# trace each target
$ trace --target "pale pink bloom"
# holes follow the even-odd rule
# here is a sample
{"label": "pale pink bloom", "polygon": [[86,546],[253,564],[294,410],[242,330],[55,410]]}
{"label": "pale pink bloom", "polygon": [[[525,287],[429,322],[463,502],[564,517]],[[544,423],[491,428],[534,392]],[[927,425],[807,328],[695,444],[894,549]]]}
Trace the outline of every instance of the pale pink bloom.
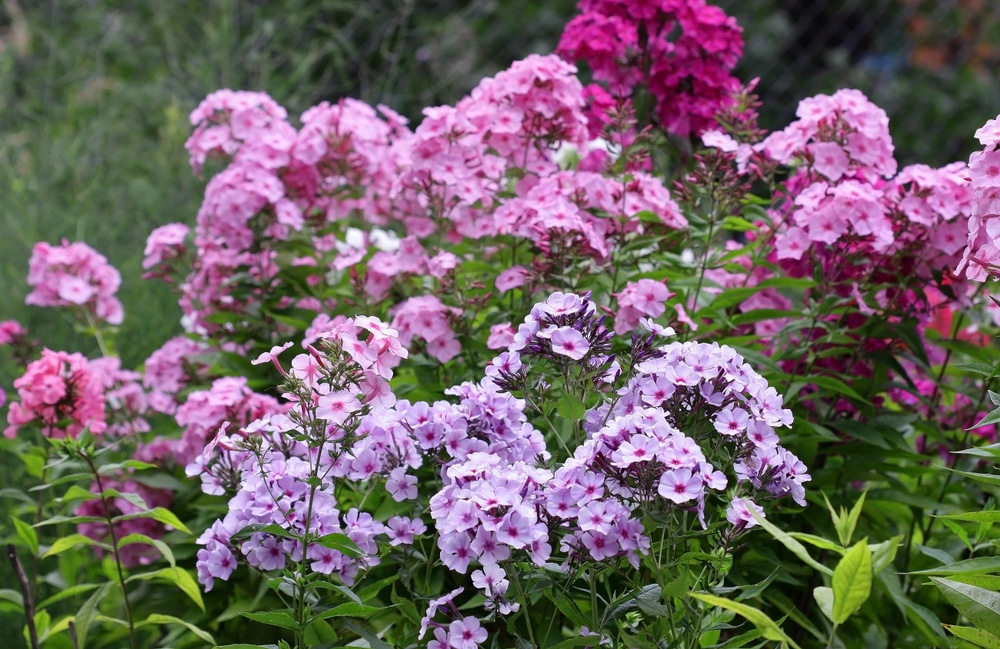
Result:
{"label": "pale pink bloom", "polygon": [[345,390],[322,395],[319,399],[316,411],[316,416],[341,427],[351,415],[361,409],[362,405],[355,394]]}
{"label": "pale pink bloom", "polygon": [[526,283],[528,275],[528,270],[522,266],[514,266],[501,272],[496,279],[495,286],[502,294],[514,288],[520,287]]}
{"label": "pale pink bloom", "polygon": [[590,348],[590,344],[580,332],[570,327],[559,327],[550,332],[549,336],[553,352],[560,355],[568,357],[575,360],[580,360],[587,354]]}

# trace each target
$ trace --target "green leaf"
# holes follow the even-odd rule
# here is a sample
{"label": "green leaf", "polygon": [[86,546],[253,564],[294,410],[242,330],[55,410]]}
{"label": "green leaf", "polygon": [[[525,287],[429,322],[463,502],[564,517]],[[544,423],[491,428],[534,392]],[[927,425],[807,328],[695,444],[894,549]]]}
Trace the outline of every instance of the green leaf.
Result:
{"label": "green leaf", "polygon": [[121,470],[126,469],[141,470],[157,468],[156,465],[133,459],[129,459],[118,463],[112,463],[101,466],[98,470],[101,475],[116,474]]}
{"label": "green leaf", "polygon": [[354,602],[347,602],[322,612],[312,617],[309,622],[328,619],[335,617],[352,617],[365,618],[385,609],[382,607],[375,607],[358,604]]}
{"label": "green leaf", "polygon": [[37,556],[38,552],[38,539],[36,531],[32,527],[15,516],[11,516],[17,536],[23,541],[33,556]]}
{"label": "green leaf", "polygon": [[723,645],[716,645],[714,649],[739,649],[745,646],[750,642],[760,639],[762,636],[761,632],[755,629],[751,630],[727,640]]}
{"label": "green leaf", "polygon": [[931,581],[938,587],[949,601],[971,622],[976,626],[992,633],[1000,632],[1000,593],[975,586],[939,577],[930,577]]}
{"label": "green leaf", "polygon": [[165,542],[138,533],[134,533],[125,536],[118,541],[119,548],[126,546],[126,545],[139,543],[152,546],[157,549],[173,568],[176,564],[173,552]]}
{"label": "green leaf", "polygon": [[834,594],[832,588],[828,587],[816,587],[813,592],[814,598],[819,606],[820,609],[827,618],[833,621],[833,612]]}
{"label": "green leaf", "polygon": [[84,647],[88,646],[86,642],[88,632],[99,613],[99,605],[106,597],[108,592],[112,586],[112,582],[107,582],[98,587],[84,603],[77,612],[74,618],[79,647]]}
{"label": "green leaf", "polygon": [[[7,601],[15,603],[19,607],[23,607],[23,597],[21,593],[12,589],[0,589],[0,600]],[[43,608],[40,605],[39,608]]]}
{"label": "green leaf", "polygon": [[231,537],[231,541],[241,541],[250,538],[253,534],[260,533],[264,533],[283,538],[297,538],[288,530],[275,523],[263,525],[255,523],[245,526]]}
{"label": "green leaf", "polygon": [[586,411],[585,403],[576,395],[572,393],[566,392],[559,399],[557,403],[557,412],[566,419],[573,421],[578,421],[583,418]]}
{"label": "green leaf", "polygon": [[35,606],[39,609],[47,608],[53,604],[68,598],[73,597],[82,593],[88,592],[98,587],[98,584],[80,584],[60,590],[58,593],[44,600]]}
{"label": "green leaf", "polygon": [[339,533],[332,533],[317,538],[314,542],[324,547],[338,551],[347,556],[353,558],[358,558],[365,554],[349,536]]}
{"label": "green leaf", "polygon": [[107,488],[99,495],[103,498],[110,500],[116,498],[121,498],[134,506],[143,512],[147,512],[149,508],[142,496],[133,492],[121,491],[115,488]]}
{"label": "green leaf", "polygon": [[250,620],[273,626],[292,630],[296,630],[300,627],[293,617],[288,612],[275,611],[269,612],[243,612],[240,614]]}
{"label": "green leaf", "polygon": [[126,581],[160,579],[168,582],[174,585],[185,594],[204,612],[205,609],[199,585],[189,572],[176,567],[171,567],[149,572],[136,574],[128,577]]}
{"label": "green leaf", "polygon": [[873,577],[872,562],[872,556],[866,541],[860,541],[852,547],[840,561],[834,571],[832,579],[832,587],[834,595],[833,610],[833,622],[838,625],[844,623],[870,596]]}
{"label": "green leaf", "polygon": [[812,558],[807,549],[793,537],[788,533],[784,532],[751,509],[751,512],[760,526],[771,534],[777,541],[783,545],[796,556],[811,567],[825,575],[832,576],[834,571]]}
{"label": "green leaf", "polygon": [[601,640],[601,636],[597,635],[591,635],[567,639],[551,647],[550,649],[570,649],[574,647],[591,647],[598,646]]}
{"label": "green leaf", "polygon": [[902,535],[897,535],[883,542],[869,546],[869,550],[872,552],[873,574],[878,574],[891,565],[895,558],[902,540]]}
{"label": "green leaf", "polygon": [[965,430],[973,430],[980,427],[1000,422],[1000,407],[988,413],[982,420]]}
{"label": "green leaf", "polygon": [[390,602],[396,606],[401,612],[404,618],[414,624],[418,624],[422,618],[421,614],[417,609],[411,598],[407,597],[402,597],[397,594],[395,587],[393,587],[390,593]]}
{"label": "green leaf", "polygon": [[988,590],[996,591],[1000,591],[1000,575],[976,573],[961,573],[949,576],[952,580],[981,587]]}
{"label": "green leaf", "polygon": [[936,575],[940,576],[951,575],[962,573],[983,573],[1000,571],[1000,557],[979,557],[951,563],[947,565],[935,568],[912,572],[909,574],[922,575]]}
{"label": "green leaf", "polygon": [[796,649],[800,649],[798,645],[789,637],[781,629],[773,620],[760,610],[745,604],[729,600],[725,598],[703,593],[688,592],[688,596],[713,606],[734,612],[751,622],[761,633],[764,638],[769,640],[786,643]]}
{"label": "green leaf", "polygon": [[59,500],[59,502],[65,503],[80,500],[88,501],[100,498],[99,495],[87,489],[82,488],[78,485],[71,485]]}
{"label": "green leaf", "polygon": [[178,517],[167,509],[161,507],[157,507],[146,511],[127,515],[117,516],[112,519],[114,521],[119,521],[146,518],[155,520],[167,526],[190,535],[192,533],[187,526],[182,523]]}
{"label": "green leaf", "polygon": [[48,551],[44,554],[42,558],[53,556],[73,548],[78,545],[83,544],[98,547],[110,553],[111,549],[109,545],[95,540],[81,534],[73,534],[56,540]]}
{"label": "green leaf", "polygon": [[985,522],[992,523],[996,523],[1000,522],[1000,511],[992,510],[990,511],[967,512],[957,514],[941,515],[937,517],[960,521]]}
{"label": "green leaf", "polygon": [[575,602],[563,593],[561,589],[551,588],[545,588],[544,594],[559,610],[565,616],[577,626],[588,626],[594,624],[588,615],[584,615]]}
{"label": "green leaf", "polygon": [[809,377],[807,382],[811,383],[835,393],[847,396],[862,403],[869,404],[867,400],[844,382],[831,376],[816,375]]}
{"label": "green leaf", "polygon": [[[969,472],[944,467],[951,471],[980,483],[992,486],[1000,486],[1000,475]],[[976,514],[980,512],[970,512],[967,514]],[[952,515],[956,517],[960,515]]]}
{"label": "green leaf", "polygon": [[1000,637],[982,629],[945,624],[943,626],[950,632],[961,639],[987,649],[1000,649]]}
{"label": "green leaf", "polygon": [[143,626],[171,624],[178,625],[185,627],[201,640],[211,645],[215,646],[215,641],[211,634],[188,622],[176,617],[168,615],[155,613],[149,615],[146,619],[134,624],[138,628]]}

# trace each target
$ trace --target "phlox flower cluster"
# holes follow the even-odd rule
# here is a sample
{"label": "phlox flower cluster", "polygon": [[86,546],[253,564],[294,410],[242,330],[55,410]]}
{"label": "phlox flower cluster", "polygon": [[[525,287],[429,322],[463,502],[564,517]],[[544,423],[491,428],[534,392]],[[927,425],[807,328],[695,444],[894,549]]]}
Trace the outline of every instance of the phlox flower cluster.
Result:
{"label": "phlox flower cluster", "polygon": [[564,29],[557,52],[569,60],[584,60],[593,72],[594,78],[607,83],[613,94],[627,96],[636,85],[645,85],[656,101],[656,111],[660,124],[668,131],[682,137],[698,135],[716,126],[715,115],[732,103],[732,93],[740,86],[732,71],[742,54],[743,46],[742,30],[733,18],[703,0],[579,0],[578,7],[580,14],[571,20]]}
{"label": "phlox flower cluster", "polygon": [[969,160],[968,169],[973,195],[973,207],[968,226],[967,244],[957,271],[974,281],[984,281],[988,278],[997,279],[1000,275],[1000,149],[1000,116],[987,122],[974,134],[984,149],[972,153]]}
{"label": "phlox flower cluster", "polygon": [[209,351],[207,345],[196,341],[186,336],[175,336],[167,341],[151,354],[144,362],[143,385],[148,391],[149,407],[155,411],[170,415],[175,413],[179,404],[179,393],[198,376],[199,368],[197,357]]}
{"label": "phlox flower cluster", "polygon": [[105,402],[105,394],[102,372],[96,368],[81,354],[44,349],[40,358],[28,364],[24,374],[13,382],[19,400],[10,403],[7,415],[7,426],[3,432],[6,437],[13,438],[20,428],[30,424],[40,426],[43,435],[54,438],[77,437],[85,428],[94,434],[103,434],[107,429]]}
{"label": "phlox flower cluster", "polygon": [[637,328],[643,318],[657,319],[666,311],[665,303],[672,295],[665,283],[649,279],[640,280],[627,282],[624,288],[616,296],[619,309],[615,312],[614,329],[616,334],[622,335]]}
{"label": "phlox flower cluster", "polygon": [[47,307],[83,307],[98,320],[114,325],[121,324],[124,314],[122,303],[114,296],[121,285],[121,277],[117,270],[108,263],[107,259],[82,242],[70,243],[64,241],[62,245],[54,246],[44,242],[35,243],[29,263],[28,284],[33,288],[26,298],[26,304]]}
{"label": "phlox flower cluster", "polygon": [[[226,517],[216,522],[201,538],[197,564],[199,581],[209,590],[217,579],[229,579],[241,554],[247,564],[264,572],[306,561],[314,572],[336,575],[350,585],[360,569],[379,563],[376,537],[384,534],[392,545],[408,544],[426,528],[419,518],[395,517],[384,523],[355,508],[340,512],[335,489],[341,481],[368,481],[389,474],[384,458],[406,445],[393,445],[377,414],[395,403],[388,385],[393,365],[408,354],[400,345],[397,332],[375,318],[359,317],[340,322],[321,335],[321,351],[313,347],[293,358],[287,370],[279,357],[291,343],[261,354],[254,363],[273,363],[285,377],[283,395],[288,402],[247,422],[237,422],[233,433],[228,432],[231,419],[221,425],[186,468],[188,475],[201,475],[203,491],[212,494],[233,493]],[[347,534],[364,554],[355,559],[322,544],[321,537],[336,533]],[[276,524],[285,531],[280,535],[257,531],[236,537],[242,529]],[[219,404],[207,394],[207,406],[218,408]],[[190,399],[177,411],[180,418]]]}
{"label": "phlox flower cluster", "polygon": [[[821,95],[803,101],[799,109],[800,119],[784,130],[768,137],[759,148],[785,165],[795,159],[802,167],[785,185],[791,200],[774,213],[779,224],[774,243],[777,259],[792,262],[815,256],[819,258],[867,257],[868,265],[886,265],[879,262],[885,259],[891,267],[886,275],[900,271],[928,278],[954,267],[961,249],[965,218],[971,210],[971,198],[963,165],[955,163],[936,170],[925,165],[910,165],[897,174],[886,115],[857,91],[841,90],[831,97]],[[872,270],[867,267],[855,274],[859,279]]]}
{"label": "phlox flower cluster", "polygon": [[8,320],[4,321],[0,321],[0,345],[10,345],[15,344],[17,340],[26,337],[28,332],[20,323],[14,320]]}
{"label": "phlox flower cluster", "polygon": [[[858,91],[850,89],[801,101],[796,121],[751,148],[773,162],[791,166],[792,173],[777,193],[770,215],[773,222],[752,237],[764,236],[768,260],[778,265],[783,275],[818,279],[823,299],[835,298],[845,309],[830,318],[849,332],[862,327],[876,314],[892,322],[910,316],[925,324],[933,315],[932,290],[943,290],[961,300],[967,299],[968,285],[954,280],[950,270],[958,264],[964,222],[972,208],[972,196],[962,164],[952,164],[938,169],[913,164],[897,172],[886,114]],[[813,367],[863,377],[871,374],[870,353],[886,347],[891,340],[870,338],[864,343],[866,354],[858,355],[849,365],[846,355],[822,355]],[[773,276],[771,271],[757,265],[748,277],[722,270],[710,271],[713,280],[723,286],[753,286]],[[759,308],[794,309],[790,300],[773,289],[766,289],[739,307],[744,312]],[[755,324],[757,333],[770,338],[784,326],[779,320]],[[817,329],[796,334],[819,338],[824,334]],[[733,148],[718,138],[708,144]],[[750,268],[749,258],[741,260]]]}
{"label": "phlox flower cluster", "polygon": [[[443,485],[430,499],[430,513],[437,531],[441,562],[454,571],[468,574],[485,597],[487,610],[506,615],[518,609],[508,594],[510,561],[520,556],[541,567],[556,561],[577,565],[624,558],[635,567],[651,545],[641,520],[646,514],[667,515],[673,511],[694,511],[704,525],[727,519],[729,536],[757,524],[752,511],[762,516],[761,500],[789,496],[804,506],[804,483],[811,479],[803,463],[779,445],[775,428],[791,424],[791,414],[776,391],[731,348],[701,343],[676,343],[659,348],[652,345],[656,337],[673,334],[650,323],[651,335],[633,338],[632,377],[584,416],[585,441],[560,462],[552,464],[541,435],[521,419],[525,402],[507,392],[536,384],[528,374],[540,359],[598,374],[597,382],[608,387],[621,376],[622,368],[607,353],[610,335],[589,296],[558,293],[534,307],[507,350],[492,361],[479,385],[466,384],[449,392],[464,397],[459,405],[398,403],[396,408],[422,451],[444,450]],[[437,606],[430,606],[424,624],[443,634],[448,629],[433,620]],[[393,486],[397,501],[418,496],[415,484],[411,492]],[[504,434],[497,440],[498,414],[509,420]],[[496,442],[520,440],[514,449]],[[715,500],[726,506],[724,515]]]}
{"label": "phlox flower cluster", "polygon": [[[196,129],[187,145],[196,171],[212,156],[228,163],[209,183],[194,231],[190,273],[174,279],[178,259],[186,255],[182,226],[160,228],[148,240],[146,262],[151,275],[177,282],[188,330],[205,335],[236,325],[229,322],[267,296],[281,294],[281,266],[290,262],[278,252],[287,241],[307,240],[315,254],[293,258],[290,264],[315,269],[307,280],[313,287],[337,280],[349,271],[353,289],[366,300],[383,301],[410,280],[420,288],[403,292],[418,301],[396,309],[429,311],[441,294],[416,279],[429,277],[442,286],[466,259],[428,245],[511,236],[529,241],[541,254],[537,272],[559,269],[579,259],[606,263],[619,238],[654,227],[635,218],[639,212],[652,212],[666,229],[684,229],[688,223],[660,180],[638,169],[626,181],[597,172],[560,168],[559,151],[568,147],[583,152],[589,145],[586,95],[573,66],[558,57],[534,55],[482,82],[456,105],[428,108],[420,125],[410,132],[405,120],[383,105],[376,109],[354,99],[316,106],[303,113],[301,129],[290,126],[284,110],[263,94],[222,91],[210,95],[191,116]],[[437,326],[426,340],[428,354],[444,362],[457,354],[457,341]],[[376,228],[369,235],[339,237],[328,225],[349,216]],[[280,306],[323,311],[320,300],[288,300]],[[374,236],[389,224],[400,236]],[[437,311],[454,315],[455,305],[442,305]],[[496,250],[484,242],[477,246],[491,256]],[[398,317],[395,323],[405,337],[409,336]],[[219,311],[233,313],[222,319],[211,317]]]}
{"label": "phlox flower cluster", "polygon": [[178,223],[172,223],[154,229],[147,238],[142,266],[147,271],[154,267],[158,267],[157,273],[147,273],[144,278],[155,276],[168,279],[173,271],[172,264],[184,257],[187,250],[185,244],[190,231],[188,226]]}
{"label": "phlox flower cluster", "polygon": [[408,298],[393,308],[391,326],[398,330],[400,344],[410,349],[414,337],[418,337],[426,343],[427,354],[443,363],[447,362],[459,354],[461,348],[450,323],[450,319],[461,316],[462,312],[459,308],[445,306],[436,296],[427,295]]}
{"label": "phlox flower cluster", "polygon": [[[243,461],[231,467],[239,473],[239,487],[229,504],[226,516],[212,525],[197,541],[205,547],[198,551],[196,564],[199,581],[210,591],[216,579],[228,580],[237,565],[237,556],[252,567],[262,571],[282,570],[305,559],[313,572],[329,575],[334,574],[350,585],[361,569],[379,564],[375,537],[390,530],[382,523],[374,520],[371,515],[353,508],[343,513],[338,510],[333,481],[326,478],[318,488],[311,488],[308,481],[314,474],[315,461],[306,444],[289,440],[280,429],[291,423],[282,417],[275,417],[258,423],[248,433],[257,436],[255,450],[239,452],[239,444],[231,440],[220,440],[220,444],[233,444],[232,448],[241,456]],[[332,533],[347,534],[366,555],[354,558],[316,542],[304,543],[306,537],[316,539]],[[273,524],[280,526],[288,536],[256,532],[243,539],[232,537],[245,528]]]}
{"label": "phlox flower cluster", "polygon": [[209,389],[196,391],[189,394],[185,402],[178,407],[174,416],[177,424],[183,431],[179,440],[166,440],[169,446],[169,456],[178,466],[185,466],[196,458],[225,422],[230,422],[235,426],[244,426],[266,415],[284,412],[287,408],[272,397],[254,392],[249,388],[245,377],[223,377],[213,381]]}

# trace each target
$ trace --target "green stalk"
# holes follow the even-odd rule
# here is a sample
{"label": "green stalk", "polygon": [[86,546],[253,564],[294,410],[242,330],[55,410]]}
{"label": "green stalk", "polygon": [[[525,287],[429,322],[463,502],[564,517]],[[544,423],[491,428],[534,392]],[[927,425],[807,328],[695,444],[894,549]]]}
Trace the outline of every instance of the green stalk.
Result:
{"label": "green stalk", "polygon": [[121,557],[119,551],[118,540],[114,530],[113,519],[107,499],[104,494],[104,489],[100,474],[91,457],[81,449],[78,454],[87,464],[95,478],[104,512],[106,521],[111,539],[111,547],[116,567],[119,586],[122,592],[123,601],[132,649],[138,649],[134,622],[128,595]]}

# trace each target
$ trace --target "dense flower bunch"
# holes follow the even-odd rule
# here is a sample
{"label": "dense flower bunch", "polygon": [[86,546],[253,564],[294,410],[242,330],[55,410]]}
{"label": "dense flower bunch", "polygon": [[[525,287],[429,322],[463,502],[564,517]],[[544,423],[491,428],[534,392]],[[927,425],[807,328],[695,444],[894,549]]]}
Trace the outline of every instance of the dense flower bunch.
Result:
{"label": "dense flower bunch", "polygon": [[49,437],[77,437],[85,428],[94,434],[103,434],[107,430],[104,387],[102,373],[81,354],[44,349],[39,359],[30,363],[24,374],[13,383],[20,400],[10,403],[7,415],[8,427],[3,431],[6,437],[13,438],[21,427],[31,424],[39,424],[43,434]]}
{"label": "dense flower bunch", "polygon": [[32,253],[27,281],[33,289],[26,298],[26,304],[47,307],[57,306],[72,307],[83,307],[98,320],[114,325],[121,324],[124,314],[122,303],[114,296],[121,284],[121,277],[117,270],[108,263],[107,259],[83,243],[64,243],[58,246],[42,242],[35,244]]}
{"label": "dense flower bunch", "polygon": [[[479,384],[465,383],[448,390],[459,403],[394,401],[385,380],[393,374],[389,367],[406,355],[396,332],[372,318],[345,319],[320,336],[320,346],[295,357],[287,370],[278,357],[288,344],[261,355],[256,362],[275,364],[286,378],[282,390],[291,407],[229,430],[226,423],[188,468],[189,475],[199,475],[208,494],[234,493],[227,515],[202,535],[198,564],[199,580],[209,590],[217,579],[229,579],[240,555],[250,566],[266,572],[300,564],[352,584],[361,570],[379,564],[378,539],[386,539],[391,547],[413,543],[428,528],[418,515],[377,520],[361,508],[338,509],[341,491],[381,483],[393,501],[429,508],[441,562],[454,572],[470,575],[490,614],[511,615],[521,604],[508,589],[519,556],[542,568],[556,562],[579,568],[621,558],[636,567],[651,545],[642,518],[687,511],[731,538],[757,523],[751,511],[763,516],[760,500],[788,495],[804,505],[805,466],[778,444],[775,427],[790,425],[791,417],[776,392],[731,349],[697,342],[656,347],[656,338],[673,333],[645,320],[652,333],[634,337],[626,370],[611,353],[612,338],[590,297],[557,293],[534,307],[504,352],[491,362]],[[528,416],[543,400],[580,387],[602,396],[582,419],[582,444],[563,439],[556,459]],[[477,618],[457,616],[446,625],[433,619],[448,608],[443,600],[429,609],[422,625],[442,644],[468,636],[481,645],[487,634]],[[353,558],[322,541],[332,534],[346,534],[362,551]],[[429,464],[437,478],[427,484],[416,476]]]}
{"label": "dense flower bunch", "polygon": [[717,125],[716,115],[732,102],[732,94],[740,86],[732,71],[742,54],[743,46],[742,31],[735,20],[720,9],[700,0],[582,0],[578,4],[579,15],[572,19],[565,28],[556,52],[570,60],[584,60],[593,72],[595,79],[608,83],[613,93],[628,96],[636,85],[644,85],[656,100],[656,113],[663,128],[679,136],[699,135]]}
{"label": "dense flower bunch", "polygon": [[[159,228],[148,241],[146,265],[152,275],[177,283],[189,330],[203,334],[236,329],[240,316],[283,289],[282,269],[290,265],[312,270],[307,282],[318,289],[349,272],[356,300],[372,303],[403,293],[411,302],[396,305],[395,323],[408,341],[411,333],[399,323],[418,312],[435,321],[458,319],[461,307],[445,299],[446,291],[428,291],[421,278],[433,278],[438,287],[447,287],[462,263],[471,260],[433,246],[472,240],[487,258],[497,251],[493,244],[510,236],[529,242],[534,252],[533,274],[556,274],[577,263],[607,265],[612,252],[625,236],[686,228],[687,221],[661,181],[639,169],[622,179],[613,169],[602,172],[560,168],[560,150],[586,151],[590,137],[584,91],[571,65],[555,56],[532,56],[480,84],[458,104],[427,109],[419,127],[410,132],[404,120],[384,106],[376,109],[354,100],[316,106],[302,114],[303,127],[296,131],[272,99],[257,93],[213,92],[191,116],[197,127],[187,145],[196,169],[210,157],[229,162],[209,183],[194,232],[191,272],[184,276],[176,263],[186,255],[181,227]],[[457,353],[455,338],[436,324],[423,338],[429,355],[445,363]],[[330,232],[329,224],[346,219],[376,227],[340,239]],[[321,317],[327,301],[289,298],[281,308],[310,310]],[[313,254],[288,258],[281,247],[293,241],[306,241]],[[489,281],[512,288],[501,266]],[[639,221],[638,213],[655,214],[654,222]]]}
{"label": "dense flower bunch", "polygon": [[[337,509],[336,483],[341,479],[370,480],[383,468],[379,457],[365,446],[375,435],[363,435],[371,412],[383,410],[394,403],[387,381],[392,375],[392,367],[408,354],[398,341],[398,333],[375,318],[360,317],[343,321],[322,335],[322,352],[310,346],[307,352],[294,357],[287,372],[278,357],[291,343],[262,354],[255,362],[275,364],[285,377],[284,396],[291,403],[287,412],[273,412],[238,425],[238,430],[229,435],[227,421],[187,468],[188,475],[201,475],[204,491],[213,494],[235,491],[225,518],[215,523],[198,541],[206,547],[198,552],[198,579],[210,590],[215,579],[227,580],[236,566],[236,556],[241,552],[248,564],[265,572],[307,561],[314,572],[338,575],[346,583],[352,583],[359,569],[379,563],[376,536],[387,534],[395,542],[412,542],[412,535],[423,530],[419,519],[397,519],[384,524],[355,508],[343,513]],[[361,557],[352,557],[323,543],[324,536],[345,533],[362,551]],[[237,533],[270,525],[280,526],[282,534],[253,531],[240,538]]]}
{"label": "dense flower bunch", "polygon": [[969,172],[974,199],[972,216],[969,221],[966,247],[958,270],[974,281],[983,281],[1000,277],[1000,212],[1000,151],[997,147],[1000,142],[1000,116],[990,120],[974,134],[984,149],[971,154],[969,162]]}
{"label": "dense flower bunch", "polygon": [[[761,252],[773,266],[755,265],[748,256],[736,260],[748,270],[710,269],[705,275],[723,287],[754,286],[780,275],[817,280],[808,298],[824,300],[827,313],[817,316],[818,327],[791,334],[793,344],[809,344],[819,357],[805,365],[797,356],[784,364],[789,369],[800,372],[806,367],[840,376],[869,377],[872,372],[872,356],[893,344],[891,337],[860,333],[875,317],[891,324],[913,319],[921,332],[933,318],[942,293],[965,302],[971,292],[966,282],[956,280],[951,271],[959,262],[961,236],[973,202],[964,167],[957,163],[938,169],[913,164],[897,172],[886,114],[857,90],[841,90],[831,96],[821,95],[801,101],[795,122],[749,148],[742,164],[746,174],[762,172],[769,163],[789,166],[791,176],[779,186],[769,213],[771,221],[749,236],[763,245]],[[767,287],[737,307],[743,312],[766,308],[792,313],[796,304],[787,296]],[[831,345],[821,341],[832,327],[855,339],[857,352],[833,353]],[[786,319],[771,319],[755,323],[755,332],[771,342],[790,321]],[[744,145],[714,134],[705,145],[733,151]]]}
{"label": "dense flower bunch", "polygon": [[175,336],[166,342],[144,361],[143,385],[148,391],[149,407],[155,411],[171,415],[175,413],[179,404],[178,394],[198,376],[199,370],[198,356],[205,354],[208,350],[207,344],[198,342],[186,336]]}

